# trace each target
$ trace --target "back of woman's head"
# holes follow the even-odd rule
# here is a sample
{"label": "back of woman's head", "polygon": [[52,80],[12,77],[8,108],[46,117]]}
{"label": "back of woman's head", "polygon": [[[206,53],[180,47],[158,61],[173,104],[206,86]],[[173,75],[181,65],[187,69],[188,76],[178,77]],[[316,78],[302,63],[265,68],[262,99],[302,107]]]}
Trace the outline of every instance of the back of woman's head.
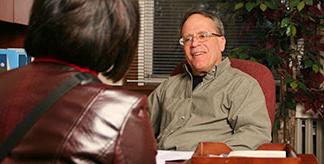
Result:
{"label": "back of woman's head", "polygon": [[137,0],[34,0],[28,30],[25,41],[25,48],[29,56],[38,57],[49,56],[75,64],[81,67],[86,67],[99,72],[104,72],[103,75],[115,81],[119,80],[123,77],[132,61],[134,56],[137,51],[137,47],[139,31],[139,9]]}

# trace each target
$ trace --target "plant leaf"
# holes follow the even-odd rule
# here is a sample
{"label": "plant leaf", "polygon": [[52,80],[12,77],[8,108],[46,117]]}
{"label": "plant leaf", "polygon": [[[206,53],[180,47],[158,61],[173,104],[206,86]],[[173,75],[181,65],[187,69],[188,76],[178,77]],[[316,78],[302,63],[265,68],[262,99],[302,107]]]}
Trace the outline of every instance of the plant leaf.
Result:
{"label": "plant leaf", "polygon": [[298,86],[298,83],[295,81],[294,81],[290,83],[290,87],[294,90],[297,90]]}
{"label": "plant leaf", "polygon": [[305,60],[304,63],[305,68],[309,68],[312,67],[313,63],[311,60]]}
{"label": "plant leaf", "polygon": [[255,3],[251,2],[249,2],[245,4],[245,7],[248,12],[250,12],[254,7],[255,9]]}
{"label": "plant leaf", "polygon": [[302,2],[298,3],[297,7],[298,11],[299,11],[303,10],[305,6],[305,2],[304,1],[300,1]]}
{"label": "plant leaf", "polygon": [[313,0],[305,0],[306,5],[308,5],[312,6],[313,4]]}
{"label": "plant leaf", "polygon": [[287,84],[293,82],[294,80],[292,76],[288,74],[286,76],[286,82]]}
{"label": "plant leaf", "polygon": [[307,90],[307,89],[306,85],[302,82],[298,82],[298,84],[299,88],[305,91]]}
{"label": "plant leaf", "polygon": [[291,29],[292,28],[288,27],[286,29],[286,34],[287,36],[291,36]]}
{"label": "plant leaf", "polygon": [[292,9],[297,6],[300,2],[300,0],[291,0],[290,2],[290,6]]}
{"label": "plant leaf", "polygon": [[297,30],[296,26],[294,25],[290,25],[291,31],[291,36],[296,36]]}
{"label": "plant leaf", "polygon": [[257,62],[257,59],[253,57],[250,57],[250,60],[253,61]]}
{"label": "plant leaf", "polygon": [[250,56],[245,53],[240,53],[239,56],[240,59],[248,59],[249,57]]}
{"label": "plant leaf", "polygon": [[295,25],[291,24],[286,28],[286,35],[289,36],[296,36],[297,30]]}
{"label": "plant leaf", "polygon": [[286,16],[286,18],[282,19],[281,24],[280,28],[281,26],[281,28],[286,27],[289,25],[289,20]]}
{"label": "plant leaf", "polygon": [[320,69],[320,68],[317,64],[313,64],[312,66],[312,70],[316,73],[318,73]]}
{"label": "plant leaf", "polygon": [[264,3],[261,3],[260,6],[260,8],[263,12],[266,11],[267,7]]}
{"label": "plant leaf", "polygon": [[314,22],[316,22],[316,21],[312,16],[308,16],[308,20],[309,19]]}
{"label": "plant leaf", "polygon": [[234,9],[235,10],[237,10],[243,7],[244,5],[244,3],[242,2],[238,3],[236,3]]}
{"label": "plant leaf", "polygon": [[273,9],[273,10],[278,9],[279,4],[275,2],[278,2],[274,0],[265,0],[264,3],[268,8]]}

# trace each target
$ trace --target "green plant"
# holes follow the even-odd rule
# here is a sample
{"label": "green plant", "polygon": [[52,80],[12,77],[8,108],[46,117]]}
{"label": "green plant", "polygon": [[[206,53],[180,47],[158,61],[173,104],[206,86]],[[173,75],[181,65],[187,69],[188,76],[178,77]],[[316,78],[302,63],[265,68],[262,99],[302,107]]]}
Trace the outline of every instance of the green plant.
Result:
{"label": "green plant", "polygon": [[256,39],[256,44],[250,47],[240,47],[234,48],[231,52],[231,56],[257,61],[266,65],[279,75],[281,83],[280,87],[279,108],[279,112],[277,112],[277,117],[286,117],[289,109],[296,110],[296,103],[303,104],[305,108],[305,112],[310,112],[324,118],[324,88],[323,84],[324,78],[322,73],[320,72],[323,67],[320,62],[323,58],[319,51],[324,51],[324,44],[319,42],[322,37],[319,33],[320,30],[324,30],[324,24],[320,22],[322,18],[324,23],[324,4],[319,0],[236,0],[234,7],[235,14],[242,16],[246,23],[244,30],[249,30],[254,27],[261,29],[257,34]]}

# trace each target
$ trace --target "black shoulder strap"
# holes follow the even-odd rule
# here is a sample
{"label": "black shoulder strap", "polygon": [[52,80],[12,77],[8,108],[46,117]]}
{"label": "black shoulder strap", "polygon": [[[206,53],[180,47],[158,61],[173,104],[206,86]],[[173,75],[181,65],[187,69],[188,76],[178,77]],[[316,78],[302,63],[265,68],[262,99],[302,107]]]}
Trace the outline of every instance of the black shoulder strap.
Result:
{"label": "black shoulder strap", "polygon": [[83,85],[88,83],[94,80],[93,76],[89,74],[80,72],[72,75],[67,78],[56,88],[35,107],[30,114],[27,115],[25,119],[21,121],[0,146],[0,162],[4,160],[4,159],[11,151],[16,145],[23,137],[28,130],[32,127],[34,123],[36,123],[43,113],[45,113],[48,108],[53,104],[62,96],[74,87],[80,84]]}

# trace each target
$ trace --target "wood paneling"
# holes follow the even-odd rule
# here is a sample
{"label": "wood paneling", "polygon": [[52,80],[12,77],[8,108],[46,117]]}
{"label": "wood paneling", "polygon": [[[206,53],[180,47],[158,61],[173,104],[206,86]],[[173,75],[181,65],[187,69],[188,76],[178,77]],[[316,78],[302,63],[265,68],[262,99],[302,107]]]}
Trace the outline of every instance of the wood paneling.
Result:
{"label": "wood paneling", "polygon": [[15,0],[14,3],[14,22],[17,23],[27,25],[29,20],[30,11],[32,6],[33,0]]}
{"label": "wood paneling", "polygon": [[0,20],[3,21],[14,23],[22,24],[27,25],[28,23],[31,7],[33,3],[33,0],[0,0]]}
{"label": "wood paneling", "polygon": [[13,22],[13,19],[14,15],[13,17],[14,11],[13,12],[14,5],[14,1],[12,0],[0,0],[0,20],[1,20],[9,22]]}

